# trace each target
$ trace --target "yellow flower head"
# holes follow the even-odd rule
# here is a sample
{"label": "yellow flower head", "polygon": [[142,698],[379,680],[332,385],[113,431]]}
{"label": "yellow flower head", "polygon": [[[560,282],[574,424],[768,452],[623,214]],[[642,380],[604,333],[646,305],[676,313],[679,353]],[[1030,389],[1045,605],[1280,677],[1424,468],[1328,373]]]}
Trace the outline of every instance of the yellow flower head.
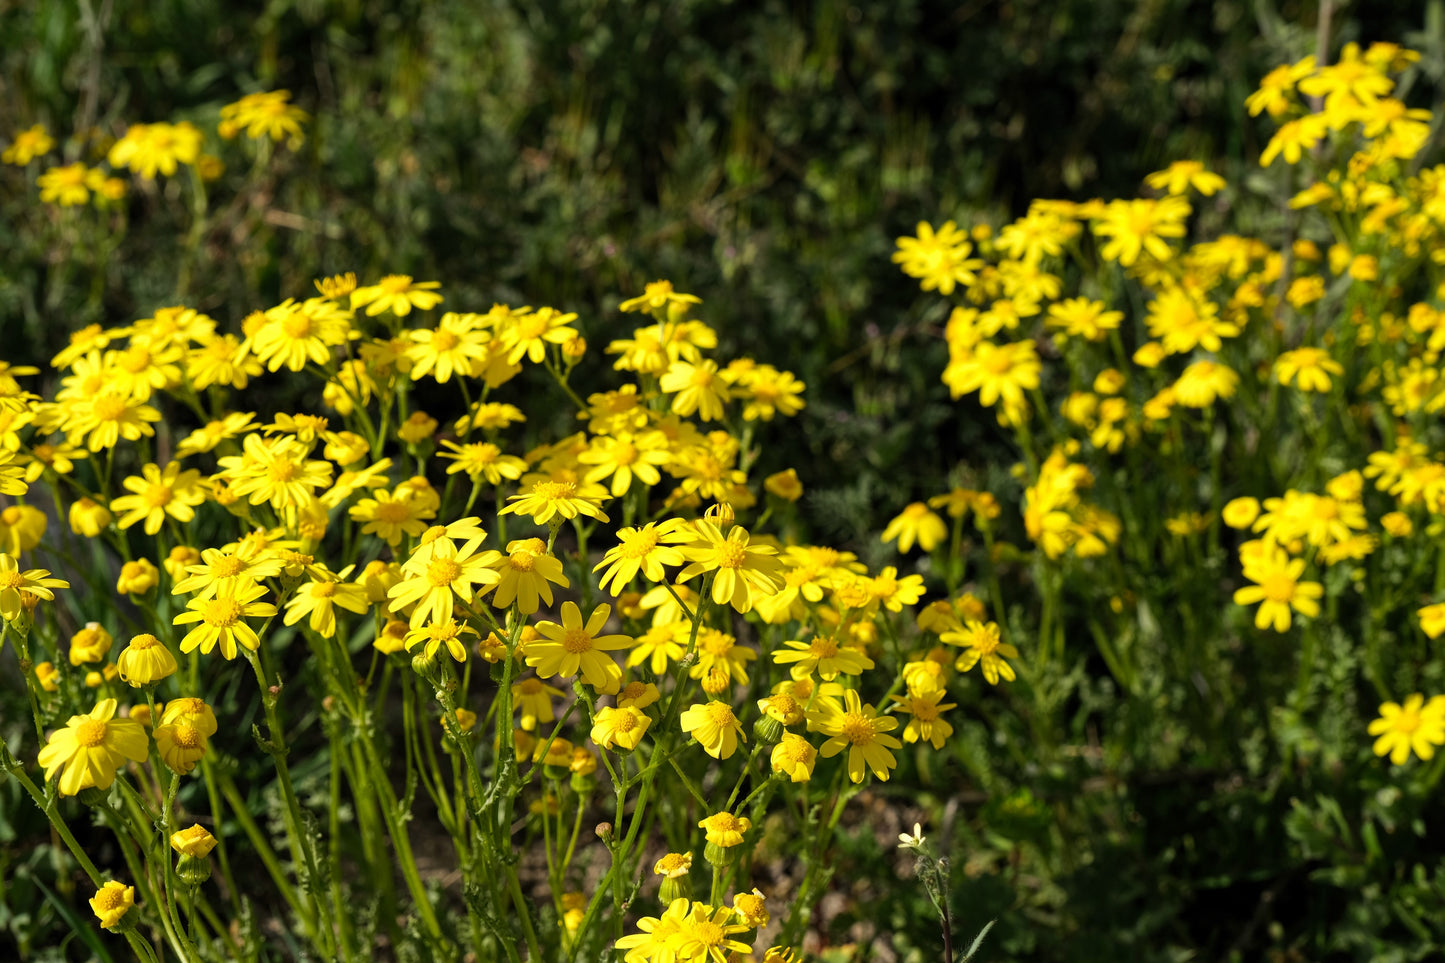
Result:
{"label": "yellow flower head", "polygon": [[116,699],[100,700],[90,713],[71,716],[65,728],[52,732],[46,746],[40,751],[38,762],[46,770],[46,780],[59,776],[58,788],[61,795],[75,795],[85,788],[109,789],[119,768],[129,761],[142,762],[148,754],[149,740],[143,727],[132,719],[114,719],[117,706]]}
{"label": "yellow flower head", "polygon": [[104,883],[89,901],[91,907],[103,928],[108,929],[115,928],[134,904],[134,887],[127,886],[117,881],[111,880]]}
{"label": "yellow flower head", "polygon": [[1445,696],[1435,696],[1426,704],[1423,694],[1416,693],[1408,697],[1403,706],[1393,702],[1384,702],[1380,707],[1380,717],[1370,723],[1368,729],[1369,734],[1377,737],[1372,750],[1379,756],[1389,755],[1394,766],[1405,763],[1412,752],[1422,760],[1432,759],[1436,747],[1445,743]]}

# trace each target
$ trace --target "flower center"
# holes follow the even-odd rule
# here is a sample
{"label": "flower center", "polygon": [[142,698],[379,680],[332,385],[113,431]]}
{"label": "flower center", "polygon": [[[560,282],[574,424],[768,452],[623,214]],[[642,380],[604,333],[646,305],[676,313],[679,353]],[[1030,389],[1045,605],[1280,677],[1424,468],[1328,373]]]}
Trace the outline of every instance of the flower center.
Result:
{"label": "flower center", "polygon": [[575,484],[568,482],[541,482],[534,486],[533,493],[535,497],[545,501],[553,501],[568,498],[575,490]]}
{"label": "flower center", "polygon": [[510,554],[509,559],[510,566],[516,571],[525,573],[533,571],[535,564],[535,555],[531,552],[523,550],[519,550]]}
{"label": "flower center", "polygon": [[269,475],[272,481],[285,484],[295,478],[300,472],[300,466],[295,462],[288,460],[276,460],[269,468]]}
{"label": "flower center", "polygon": [[439,329],[433,332],[431,340],[431,347],[438,352],[443,352],[448,351],[455,347],[459,340],[455,334],[445,329]]}
{"label": "flower center", "polygon": [[1261,584],[1267,599],[1272,602],[1279,603],[1287,603],[1294,597],[1296,585],[1295,579],[1285,573],[1275,573],[1266,577]]}
{"label": "flower center", "polygon": [[125,888],[107,886],[99,889],[94,898],[96,905],[103,911],[110,911],[120,908],[124,903]]}
{"label": "flower center", "polygon": [[846,712],[843,717],[840,734],[853,745],[858,746],[871,744],[874,740],[875,732],[870,720],[863,713],[853,712]]}
{"label": "flower center", "polygon": [[338,587],[337,583],[317,583],[313,585],[312,594],[319,598],[328,599],[333,597],[336,593]]}
{"label": "flower center", "polygon": [[158,639],[154,635],[146,634],[140,634],[131,639],[130,644],[130,648],[140,652],[157,646],[160,644]]}
{"label": "flower center", "polygon": [[112,395],[106,395],[93,402],[92,407],[93,416],[99,421],[113,421],[120,420],[126,413],[128,407],[126,399]]}
{"label": "flower center", "polygon": [[107,722],[102,720],[89,720],[77,726],[75,735],[78,744],[83,747],[90,748],[101,745],[105,738],[107,731]]}
{"label": "flower center", "polygon": [[412,283],[413,277],[406,275],[390,275],[383,278],[378,286],[385,293],[391,295],[398,294],[406,291]]}
{"label": "flower center", "polygon": [[426,576],[429,582],[436,587],[442,587],[449,586],[456,581],[461,573],[461,566],[453,560],[448,558],[440,558],[432,561],[427,567]]}
{"label": "flower center", "polygon": [[722,927],[715,923],[708,921],[696,925],[693,932],[694,937],[705,947],[711,947],[720,946],[725,938],[725,933]]}
{"label": "flower center", "polygon": [[628,537],[625,537],[622,546],[622,558],[636,560],[645,558],[656,546],[658,541],[657,534],[652,531],[639,531]]}
{"label": "flower center", "polygon": [[1421,717],[1418,711],[1406,709],[1396,716],[1392,727],[1400,733],[1409,734],[1415,732],[1421,725]]}
{"label": "flower center", "polygon": [[304,314],[298,312],[290,315],[282,321],[281,326],[283,332],[289,339],[303,339],[310,336],[312,326],[311,319]]}
{"label": "flower center", "polygon": [[614,720],[614,727],[618,732],[625,733],[629,732],[636,728],[637,722],[636,716],[631,712],[623,712],[616,713]]}
{"label": "flower center", "polygon": [[397,501],[379,502],[375,510],[375,516],[378,521],[391,524],[398,524],[406,521],[410,513],[405,503]]}
{"label": "flower center", "polygon": [[122,353],[120,357],[120,363],[122,368],[132,374],[139,374],[151,365],[151,354],[145,347],[133,347]]}
{"label": "flower center", "polygon": [[984,369],[993,375],[1000,376],[1007,374],[1012,368],[1011,358],[1004,351],[993,351],[985,358],[981,358],[980,362]]}
{"label": "flower center", "polygon": [[246,563],[238,557],[232,556],[224,556],[214,562],[211,566],[211,572],[217,578],[233,578],[245,568]]}
{"label": "flower center", "polygon": [[568,629],[563,633],[562,644],[566,652],[576,654],[591,651],[593,647],[593,639],[583,627],[575,629]]}
{"label": "flower center", "polygon": [[718,632],[712,632],[700,643],[704,651],[711,655],[720,657],[728,654],[733,647],[735,641],[725,634]]}
{"label": "flower center", "polygon": [[236,599],[223,597],[207,601],[202,611],[204,621],[209,625],[220,628],[225,628],[233,626],[240,620],[243,614],[243,606]]}
{"label": "flower center", "polygon": [[630,466],[638,460],[638,451],[635,445],[629,442],[619,442],[614,448],[612,454],[614,462],[620,466]]}
{"label": "flower center", "polygon": [[913,712],[914,718],[920,721],[933,721],[937,719],[939,713],[936,704],[925,702],[915,700],[912,708]]}
{"label": "flower center", "polygon": [[524,341],[533,340],[542,336],[548,330],[548,319],[541,315],[532,315],[518,322],[517,329],[519,340]]}
{"label": "flower center", "polygon": [[143,496],[144,502],[151,508],[160,508],[172,501],[173,493],[171,486],[163,484],[150,485]]}
{"label": "flower center", "polygon": [[735,725],[737,721],[730,707],[725,702],[716,701],[708,703],[707,714],[711,723],[720,727],[727,727]]}
{"label": "flower center", "polygon": [[201,735],[196,729],[188,725],[182,724],[176,726],[172,733],[172,738],[176,746],[185,749],[193,749],[201,746]]}
{"label": "flower center", "polygon": [[720,543],[716,550],[716,556],[719,567],[729,569],[738,569],[742,567],[746,559],[746,548],[742,543],[731,540]]}
{"label": "flower center", "polygon": [[811,654],[820,659],[834,659],[838,654],[838,646],[834,638],[826,636],[820,636],[812,642],[810,648]]}

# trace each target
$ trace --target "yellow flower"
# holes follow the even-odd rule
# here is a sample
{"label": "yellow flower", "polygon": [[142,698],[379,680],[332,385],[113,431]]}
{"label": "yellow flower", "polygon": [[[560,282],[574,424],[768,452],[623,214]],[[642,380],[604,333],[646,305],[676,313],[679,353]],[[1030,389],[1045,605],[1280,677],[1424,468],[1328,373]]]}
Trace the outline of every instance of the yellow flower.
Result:
{"label": "yellow flower", "polygon": [[752,544],[748,532],[740,525],[734,525],[726,535],[711,521],[700,519],[692,523],[695,540],[681,548],[684,558],[691,563],[679,574],[679,581],[685,581],[704,572],[716,572],[711,589],[711,600],[718,605],[731,604],[737,612],[744,614],[751,610],[757,597],[775,594],[783,585],[782,563],[775,557],[777,550],[770,545]]}
{"label": "yellow flower", "polygon": [[1226,182],[1218,175],[1205,170],[1203,164],[1194,160],[1181,160],[1173,163],[1164,170],[1148,175],[1146,182],[1149,187],[1158,190],[1163,190],[1172,195],[1186,194],[1191,187],[1204,196],[1210,196],[1224,187]]}
{"label": "yellow flower", "polygon": [[130,126],[123,137],[111,147],[107,159],[113,168],[127,167],[146,180],[151,180],[159,173],[169,176],[175,173],[178,164],[194,164],[198,159],[202,142],[201,132],[188,121],[173,125],[168,123],[136,124]]}
{"label": "yellow flower", "polygon": [[1343,365],[1331,358],[1327,351],[1317,348],[1305,347],[1281,354],[1275,361],[1274,373],[1280,384],[1289,385],[1292,381],[1296,382],[1299,390],[1309,392],[1328,392],[1331,387],[1330,375],[1343,375]]}
{"label": "yellow flower", "polygon": [[547,344],[562,345],[571,341],[579,335],[570,325],[578,316],[574,313],[562,313],[551,307],[542,307],[533,312],[513,316],[500,326],[498,342],[502,352],[501,356],[507,365],[517,365],[524,356],[536,365],[545,361]]}
{"label": "yellow flower", "polygon": [[491,603],[494,607],[506,609],[515,601],[520,612],[530,615],[536,612],[544,601],[550,606],[553,600],[552,582],[564,587],[570,587],[570,581],[564,573],[562,561],[546,553],[546,545],[541,539],[532,538],[508,542],[506,554],[494,552],[488,553],[488,565],[497,571],[499,577]]}
{"label": "yellow flower", "polygon": [[184,722],[178,722],[157,726],[153,732],[158,750],[165,765],[177,774],[184,775],[190,773],[209,749],[208,735],[204,730]]}
{"label": "yellow flower", "polygon": [[[283,624],[294,625],[309,614],[308,627],[326,639],[336,635],[337,624],[335,610],[338,607],[356,614],[365,614],[369,607],[366,589],[362,586],[338,580],[321,579],[309,581],[300,586],[286,603]],[[351,573],[349,567],[337,577],[343,580]]]}
{"label": "yellow flower", "polygon": [[653,872],[667,879],[677,879],[689,875],[692,866],[693,858],[691,851],[686,853],[668,853],[655,862]]}
{"label": "yellow flower", "polygon": [[189,653],[199,648],[203,654],[208,654],[219,644],[221,654],[230,661],[237,656],[237,643],[253,652],[259,647],[259,636],[244,620],[248,617],[273,617],[277,612],[272,603],[256,601],[267,592],[262,585],[253,584],[234,587],[234,594],[192,599],[188,604],[188,610],[173,618],[174,624],[200,623],[185,636],[180,644],[181,653]]}
{"label": "yellow flower", "polygon": [[943,379],[955,399],[977,390],[981,405],[991,407],[1002,401],[1001,422],[1016,423],[1027,417],[1027,407],[1023,392],[1039,388],[1040,363],[1032,340],[998,345],[988,341],[981,341],[970,350],[952,359],[945,369]]}
{"label": "yellow flower", "polygon": [[1300,580],[1306,566],[1304,559],[1291,559],[1283,550],[1275,548],[1267,551],[1244,566],[1244,576],[1257,584],[1243,587],[1235,592],[1233,598],[1236,604],[1245,605],[1261,602],[1254,621],[1257,628],[1262,630],[1271,627],[1277,632],[1286,632],[1291,626],[1291,609],[1305,616],[1313,617],[1319,614],[1320,608],[1317,600],[1323,595],[1323,588],[1319,583]]}
{"label": "yellow flower", "polygon": [[700,821],[698,825],[706,831],[706,843],[726,849],[742,844],[745,835],[752,827],[751,819],[744,817],[736,817],[727,812],[719,812]]}
{"label": "yellow flower", "polygon": [[590,734],[593,742],[601,748],[635,750],[649,727],[651,719],[635,707],[614,708],[605,707],[596,714]]}
{"label": "yellow flower", "polygon": [[736,395],[744,401],[743,420],[748,421],[771,421],[778,413],[790,417],[802,410],[804,403],[800,396],[807,386],[790,372],[779,370],[770,365],[758,365],[737,382]]}
{"label": "yellow flower", "polygon": [[0,161],[18,166],[24,166],[36,157],[49,152],[56,144],[43,125],[38,124],[16,134],[12,142],[0,156]]}
{"label": "yellow flower", "polygon": [[1077,297],[1050,305],[1047,312],[1046,325],[1052,328],[1062,328],[1064,335],[1081,337],[1090,341],[1103,341],[1109,331],[1117,329],[1123,319],[1123,312],[1106,310],[1105,302]]}
{"label": "yellow flower", "polygon": [[940,640],[949,645],[963,646],[967,649],[956,659],[955,668],[961,672],[966,672],[976,664],[980,664],[983,675],[990,684],[997,684],[1000,677],[1012,682],[1017,675],[1004,658],[1018,658],[1018,650],[1013,645],[1002,642],[999,626],[992,622],[969,621],[963,632],[946,632],[940,635]]}
{"label": "yellow flower", "polygon": [[1329,122],[1323,114],[1311,113],[1285,123],[1275,133],[1267,145],[1260,158],[1260,166],[1267,167],[1278,157],[1283,156],[1287,164],[1297,164],[1307,151],[1312,151],[1328,132]]}
{"label": "yellow flower", "polygon": [[1422,630],[1429,638],[1434,639],[1445,633],[1445,603],[1438,603],[1420,608],[1416,613]]}
{"label": "yellow flower", "polygon": [[439,426],[438,421],[423,411],[418,410],[411,413],[398,430],[397,435],[399,439],[410,445],[416,445],[426,440],[433,438]]}
{"label": "yellow flower", "polygon": [[552,699],[564,696],[562,690],[549,686],[535,678],[525,678],[511,687],[514,709],[520,716],[519,722],[522,729],[529,732],[535,731],[539,723],[546,723],[555,720]]}
{"label": "yellow flower", "polygon": [[113,879],[104,883],[89,901],[91,907],[102,927],[108,929],[116,927],[134,903],[134,887],[127,886]]}
{"label": "yellow flower", "polygon": [[1377,738],[1372,749],[1377,756],[1389,755],[1393,765],[1402,765],[1413,751],[1422,761],[1433,758],[1436,746],[1445,744],[1445,696],[1434,696],[1426,705],[1423,694],[1417,693],[1408,697],[1403,707],[1395,702],[1385,702],[1380,707],[1380,717],[1368,724],[1368,733]]}
{"label": "yellow flower", "polygon": [[673,395],[671,411],[686,418],[696,412],[702,421],[719,420],[725,415],[725,403],[732,398],[731,390],[720,374],[716,362],[709,359],[701,359],[696,364],[685,361],[673,361],[659,381],[659,386],[663,392]]}
{"label": "yellow flower", "polygon": [[623,301],[619,306],[619,310],[625,313],[632,312],[654,312],[675,305],[685,307],[691,304],[701,304],[701,299],[693,295],[674,291],[672,283],[667,280],[659,280],[645,285],[643,295]]}
{"label": "yellow flower", "polygon": [[512,455],[505,455],[497,445],[489,442],[479,442],[462,445],[444,439],[440,444],[445,451],[439,452],[437,457],[453,461],[447,468],[447,475],[465,472],[475,484],[483,478],[491,485],[501,485],[504,480],[515,480],[521,477],[527,466],[525,460]]}
{"label": "yellow flower", "polygon": [[888,523],[881,537],[882,542],[898,541],[898,550],[905,553],[911,550],[916,541],[925,552],[930,552],[947,537],[947,524],[923,502],[913,502]]}
{"label": "yellow flower", "polygon": [[99,536],[111,523],[113,516],[107,508],[87,497],[83,497],[72,504],[68,514],[70,527],[75,534],[85,537],[92,538]]}
{"label": "yellow flower", "polygon": [[155,435],[151,423],[159,421],[161,416],[157,410],[115,390],[103,389],[93,397],[76,405],[72,417],[66,423],[67,440],[74,445],[85,436],[87,448],[94,453],[113,448],[121,438],[130,441]]}
{"label": "yellow flower", "polygon": [[129,685],[136,687],[147,686],[168,677],[178,670],[178,665],[174,657],[166,646],[152,634],[141,634],[133,637],[117,659],[119,677]]}
{"label": "yellow flower", "polygon": [[791,732],[784,732],[778,744],[773,747],[770,756],[772,772],[786,774],[793,783],[809,781],[812,777],[817,757],[817,750],[803,737]]}
{"label": "yellow flower", "polygon": [[803,487],[798,477],[795,469],[789,468],[784,471],[773,474],[764,479],[764,489],[770,493],[789,502],[795,502],[803,495]]}
{"label": "yellow flower", "polygon": [[267,440],[254,433],[244,437],[243,454],[218,458],[219,471],[217,477],[229,484],[231,490],[237,497],[248,497],[251,505],[270,504],[273,509],[283,513],[311,504],[317,490],[327,488],[331,482],[333,467],[328,461],[309,459],[310,446],[284,435]]}
{"label": "yellow flower", "polygon": [[113,499],[109,509],[121,514],[117,525],[123,530],[143,521],[145,534],[154,535],[161,530],[167,515],[182,523],[189,523],[195,516],[194,507],[203,503],[207,497],[200,485],[200,472],[194,469],[182,471],[178,462],[170,462],[164,470],[153,464],[142,466],[142,476],[129,476],[121,483],[131,494]]}
{"label": "yellow flower", "polygon": [[727,963],[738,954],[748,954],[751,948],[748,944],[731,938],[735,934],[746,932],[750,927],[742,923],[733,922],[733,909],[694,902],[689,914],[680,924],[680,931],[676,939],[678,958],[700,963]]}
{"label": "yellow flower", "polygon": [[428,659],[434,658],[439,648],[444,644],[453,659],[459,663],[466,661],[466,649],[460,637],[469,633],[475,635],[476,631],[469,626],[458,623],[448,618],[412,628],[406,633],[404,643],[409,652],[419,645],[424,645],[424,656]]}
{"label": "yellow flower", "polygon": [[638,528],[623,528],[617,534],[619,544],[606,552],[593,571],[604,571],[599,583],[601,588],[617,597],[640,572],[649,581],[658,583],[666,581],[667,573],[663,566],[681,565],[685,560],[681,551],[671,546],[688,541],[690,536],[681,530],[681,522],[676,519],[667,519],[660,523],[649,522]]}
{"label": "yellow flower", "polygon": [[936,232],[928,222],[919,222],[916,227],[916,237],[904,236],[896,238],[897,251],[892,255],[893,262],[899,264],[906,275],[919,279],[921,290],[936,290],[943,295],[951,295],[958,284],[970,286],[977,280],[976,271],[984,266],[983,260],[970,257],[972,247],[954,221],[948,220]]}
{"label": "yellow flower", "polygon": [[1209,407],[1219,398],[1228,398],[1233,395],[1239,379],[1235,372],[1223,364],[1205,360],[1189,365],[1174,384],[1173,389],[1179,403],[1188,407],[1201,408]]}
{"label": "yellow flower", "polygon": [[18,618],[23,608],[22,591],[46,600],[54,600],[53,588],[70,588],[69,581],[50,577],[51,573],[47,570],[39,569],[21,570],[16,559],[7,554],[0,553],[0,616],[7,621],[13,621]]}
{"label": "yellow flower", "polygon": [[147,757],[149,742],[143,726],[129,719],[115,719],[116,699],[100,700],[90,713],[71,716],[65,728],[52,732],[45,747],[40,752],[38,762],[46,771],[47,781],[60,774],[58,788],[61,795],[72,796],[87,788],[109,789],[119,768],[129,761],[141,762]]}
{"label": "yellow flower", "polygon": [[1182,238],[1185,234],[1185,222],[1190,212],[1189,204],[1180,196],[1167,196],[1157,200],[1136,199],[1111,201],[1105,207],[1101,217],[1092,223],[1096,237],[1108,239],[1099,253],[1105,260],[1114,261],[1125,267],[1131,267],[1145,251],[1157,261],[1168,261],[1174,252],[1167,242],[1168,238]]}
{"label": "yellow flower", "polygon": [[751,893],[740,893],[735,895],[733,905],[733,911],[740,923],[749,928],[759,928],[767,925],[770,917],[765,905],[765,896],[755,887]]}
{"label": "yellow flower", "polygon": [[840,644],[835,636],[819,633],[809,642],[788,640],[783,643],[788,648],[775,650],[772,655],[773,661],[780,665],[795,663],[789,673],[795,679],[808,678],[816,672],[821,679],[832,682],[839,674],[856,675],[874,666],[874,662],[861,650]]}
{"label": "yellow flower", "polygon": [[96,622],[89,622],[72,637],[69,654],[70,663],[74,666],[104,661],[113,644],[113,637],[103,626]]}
{"label": "yellow flower", "polygon": [[586,683],[601,692],[611,694],[620,690],[621,670],[613,659],[607,656],[606,652],[629,648],[634,643],[630,637],[622,635],[600,635],[611,613],[611,606],[605,603],[597,606],[584,624],[579,607],[570,600],[562,603],[560,624],[549,621],[540,622],[536,627],[543,639],[527,645],[526,661],[540,676],[548,678],[581,674]]}
{"label": "yellow flower", "polygon": [[251,93],[221,108],[219,131],[223,138],[229,139],[243,130],[251,140],[267,137],[277,142],[288,137],[292,146],[299,146],[303,138],[302,124],[310,118],[306,112],[288,102],[291,95],[289,90]]}
{"label": "yellow flower", "polygon": [[[123,595],[145,595],[159,584],[159,569],[147,559],[141,558],[123,564],[116,585],[117,592]],[[0,594],[0,605],[3,605],[3,594]]]}
{"label": "yellow flower", "polygon": [[955,708],[956,704],[940,702],[946,694],[940,689],[920,692],[911,692],[906,696],[894,696],[898,710],[913,715],[903,734],[903,740],[909,744],[920,740],[930,742],[935,749],[941,749],[953,731],[952,726],[941,718],[941,714],[948,709]]}
{"label": "yellow flower", "polygon": [[697,740],[708,755],[720,759],[728,759],[736,752],[739,740],[747,742],[741,724],[728,704],[720,701],[711,701],[703,704],[694,704],[682,713],[680,719],[682,730]]}
{"label": "yellow flower", "polygon": [[473,598],[473,586],[493,584],[500,580],[498,573],[487,566],[487,556],[476,554],[481,539],[470,539],[459,548],[450,539],[440,538],[424,548],[430,549],[422,556],[414,555],[403,568],[406,577],[388,591],[391,612],[397,612],[412,604],[417,605],[410,618],[410,626],[415,630],[428,622],[442,623],[452,620],[456,598],[469,605]]}
{"label": "yellow flower", "polygon": [[400,544],[404,536],[416,537],[427,529],[427,521],[435,517],[435,510],[403,494],[399,488],[395,494],[378,489],[373,493],[375,497],[361,499],[347,511],[352,520],[363,522],[362,534],[377,534],[394,548]]}
{"label": "yellow flower", "polygon": [[40,200],[45,203],[53,203],[63,207],[75,206],[84,204],[90,199],[90,184],[96,183],[93,176],[99,173],[88,168],[85,164],[77,162],[68,165],[52,167],[37,178],[37,185],[40,189]]}
{"label": "yellow flower", "polygon": [[1243,530],[1249,528],[1254,522],[1260,513],[1260,504],[1258,500],[1252,497],[1240,497],[1232,500],[1222,508],[1222,518],[1225,524],[1234,529]]}
{"label": "yellow flower", "polygon": [[414,282],[412,277],[407,275],[387,275],[376,285],[358,288],[351,292],[350,305],[352,309],[365,306],[367,316],[375,316],[389,310],[399,318],[409,314],[414,307],[421,310],[429,310],[442,302],[443,297],[434,290],[441,285],[437,281]]}
{"label": "yellow flower", "polygon": [[195,824],[187,829],[175,832],[168,838],[172,849],[180,855],[195,858],[205,858],[217,844],[217,839],[204,827],[199,824]]}
{"label": "yellow flower", "polygon": [[833,699],[819,698],[808,713],[808,728],[831,737],[823,744],[820,751],[823,758],[830,758],[848,749],[847,766],[849,777],[855,783],[861,782],[866,772],[871,769],[876,778],[886,781],[897,762],[890,749],[901,748],[901,742],[887,733],[897,728],[898,720],[888,716],[878,716],[873,706],[862,704],[857,691],[849,689],[844,692],[844,702],[841,707]]}
{"label": "yellow flower", "polygon": [[610,519],[600,508],[601,501],[606,495],[606,490],[597,485],[567,481],[542,480],[534,483],[521,493],[509,497],[509,503],[500,514],[518,513],[530,515],[537,524],[545,524],[556,515],[568,520],[584,514],[606,523]]}
{"label": "yellow flower", "polygon": [[577,456],[580,463],[591,466],[584,477],[587,482],[600,482],[611,477],[610,491],[614,497],[623,497],[631,487],[635,478],[650,486],[659,485],[661,478],[658,468],[667,465],[672,459],[666,438],[659,430],[636,435],[624,432],[612,437],[595,437],[588,448]]}

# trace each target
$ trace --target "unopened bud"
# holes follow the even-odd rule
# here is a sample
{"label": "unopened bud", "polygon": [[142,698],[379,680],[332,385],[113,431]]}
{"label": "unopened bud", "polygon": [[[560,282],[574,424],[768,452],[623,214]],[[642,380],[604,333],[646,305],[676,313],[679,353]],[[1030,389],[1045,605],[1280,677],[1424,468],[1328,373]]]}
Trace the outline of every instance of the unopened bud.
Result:
{"label": "unopened bud", "polygon": [[610,842],[613,836],[614,829],[612,823],[608,822],[602,822],[597,825],[595,829],[596,835],[605,842]]}
{"label": "unopened bud", "polygon": [[176,869],[177,875],[187,883],[193,886],[198,886],[206,882],[211,876],[211,865],[208,857],[199,858],[183,855],[178,859]]}

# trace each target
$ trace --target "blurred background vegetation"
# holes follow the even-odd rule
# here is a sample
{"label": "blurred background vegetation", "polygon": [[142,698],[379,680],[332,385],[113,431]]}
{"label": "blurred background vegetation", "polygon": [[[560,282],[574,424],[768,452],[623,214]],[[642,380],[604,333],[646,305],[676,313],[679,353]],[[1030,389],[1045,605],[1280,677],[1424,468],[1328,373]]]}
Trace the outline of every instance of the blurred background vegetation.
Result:
{"label": "blurred background vegetation", "polygon": [[[758,473],[795,466],[810,493],[803,505],[814,535],[887,562],[877,531],[906,502],[945,489],[957,464],[1006,466],[1015,457],[990,414],[946,399],[940,306],[889,263],[894,239],[920,220],[1003,223],[1037,197],[1133,196],[1144,175],[1182,157],[1203,159],[1237,185],[1255,175],[1262,134],[1241,104],[1268,68],[1314,51],[1317,4],[1300,0],[1041,0],[738,2],[719,0],[473,0],[277,0],[249,6],[210,0],[0,0],[0,142],[36,122],[50,127],[67,159],[94,163],[130,122],[193,120],[229,169],[210,189],[211,219],[193,259],[190,215],[171,180],[134,190],[117,214],[41,206],[26,169],[0,168],[0,336],[9,362],[45,362],[84,323],[120,324],[183,301],[236,330],[246,313],[310,291],[312,278],[353,269],[365,280],[396,272],[441,282],[450,307],[485,310],[494,300],[571,309],[595,348],[632,329],[615,304],[662,276],[700,297],[724,347],[795,371],[810,387],[795,446],[765,453]],[[1165,687],[1146,700],[1119,694],[1098,667],[1081,662],[1048,704],[1022,684],[1008,709],[972,704],[956,750],[957,770],[925,773],[933,813],[954,813],[956,912],[972,923],[1001,917],[983,958],[1055,960],[1400,960],[1440,958],[1445,887],[1440,857],[1390,833],[1440,807],[1389,787],[1287,768],[1230,729],[1182,734],[1175,708],[1193,696]],[[0,786],[0,926],[23,952],[86,958],[45,942],[62,922],[27,832],[37,825],[9,786]],[[249,146],[216,139],[217,110],[247,92],[286,87],[314,117],[304,144],[253,169]],[[1427,52],[1423,66],[1441,80],[1442,3],[1335,5],[1332,42],[1394,40]],[[857,940],[857,920],[896,934],[897,951],[937,945],[927,902],[904,881],[898,893],[857,892],[823,927],[827,943]],[[1330,757],[1361,734],[1298,732],[1300,752]],[[889,858],[871,833],[859,833],[838,868]],[[1049,753],[1033,751],[1039,717],[1062,726]],[[1248,201],[1231,190],[1202,221]]]}

